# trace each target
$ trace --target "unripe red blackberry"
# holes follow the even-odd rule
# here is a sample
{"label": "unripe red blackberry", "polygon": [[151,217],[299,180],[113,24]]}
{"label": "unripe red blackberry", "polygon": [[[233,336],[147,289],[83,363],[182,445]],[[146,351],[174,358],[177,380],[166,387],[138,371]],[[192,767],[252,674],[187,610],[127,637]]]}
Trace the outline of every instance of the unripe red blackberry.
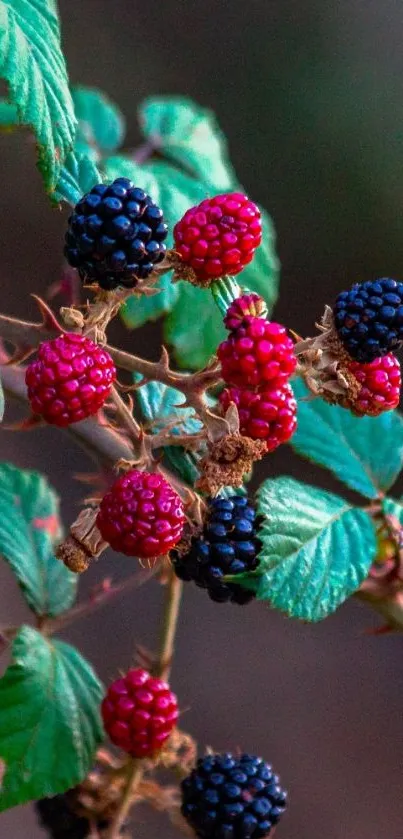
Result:
{"label": "unripe red blackberry", "polygon": [[223,390],[219,398],[225,411],[233,401],[238,409],[240,421],[240,431],[242,435],[255,439],[264,440],[267,446],[267,451],[271,452],[281,444],[287,442],[295,432],[297,423],[296,416],[297,407],[292,388],[287,384],[272,390],[255,391],[233,387]]}
{"label": "unripe red blackberry", "polygon": [[252,260],[256,248],[260,245],[262,236],[260,211],[257,206],[242,193],[228,193],[206,199],[197,206],[190,208],[174,228],[174,239],[175,249],[179,254],[184,265],[190,267],[201,284],[208,284],[225,274],[236,275]]}
{"label": "unripe red blackberry", "polygon": [[101,711],[105,730],[113,743],[124,751],[136,758],[152,757],[159,752],[169,737],[178,720],[178,710],[177,699],[166,682],[158,678],[154,678],[144,669],[134,669],[110,685],[101,707]]}
{"label": "unripe red blackberry", "polygon": [[76,333],[63,333],[55,339],[43,342],[39,348],[36,359],[29,364],[26,370],[25,380],[28,388],[28,396],[33,412],[43,417],[47,423],[63,427],[82,420],[96,413],[104,404],[109,395],[116,376],[116,369],[112,359],[108,352],[89,338]]}
{"label": "unripe red blackberry", "polygon": [[227,310],[224,320],[224,325],[229,331],[233,331],[241,327],[246,316],[266,317],[268,313],[267,307],[265,301],[257,293],[244,294],[233,300]]}
{"label": "unripe red blackberry", "polygon": [[225,382],[231,385],[236,385],[242,388],[255,387],[277,388],[286,383],[295,370],[296,360],[293,341],[287,334],[285,327],[280,324],[261,318],[247,315],[243,320],[241,326],[230,334],[228,338],[219,345],[217,353],[222,367],[222,375]]}
{"label": "unripe red blackberry", "polygon": [[358,416],[377,416],[386,411],[394,409],[398,406],[400,397],[401,377],[400,365],[398,359],[390,353],[367,364],[354,361],[349,364],[348,369],[360,386],[357,396],[347,398],[344,404]]}
{"label": "unripe red blackberry", "polygon": [[120,476],[102,500],[96,522],[103,538],[115,550],[129,556],[136,556],[144,559],[157,557],[166,553],[177,544],[181,537],[185,519],[183,504],[180,498],[170,485],[160,474],[131,470]]}

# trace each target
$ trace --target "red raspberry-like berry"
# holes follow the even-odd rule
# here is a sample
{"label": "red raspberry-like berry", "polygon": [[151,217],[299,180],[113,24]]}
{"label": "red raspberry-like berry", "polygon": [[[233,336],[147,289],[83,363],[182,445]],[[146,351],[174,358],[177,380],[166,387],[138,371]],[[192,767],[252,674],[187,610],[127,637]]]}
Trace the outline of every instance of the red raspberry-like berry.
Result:
{"label": "red raspberry-like berry", "polygon": [[377,416],[386,411],[394,409],[398,406],[400,397],[401,373],[399,361],[393,354],[390,353],[369,363],[351,362],[348,367],[348,371],[353,375],[361,387],[357,396],[351,399],[347,398],[346,405],[356,414],[360,416]]}
{"label": "red raspberry-like berry", "polygon": [[252,259],[256,248],[260,245],[262,236],[260,211],[257,206],[242,193],[220,194],[211,199],[206,199],[198,205],[188,210],[174,228],[174,237],[175,249],[179,254],[184,264],[191,267],[199,281],[206,284],[226,274],[237,275]]}
{"label": "red raspberry-like berry", "polygon": [[97,518],[97,525],[103,538],[115,550],[129,556],[136,556],[140,558],[154,558],[166,553],[177,544],[181,537],[185,519],[182,501],[167,481],[159,474],[131,470],[120,476],[102,500]]}
{"label": "red raspberry-like berry", "polygon": [[101,706],[101,712],[105,730],[113,743],[132,756],[138,758],[151,757],[159,752],[169,737],[178,719],[178,711],[177,698],[164,680],[151,677],[149,673],[142,669],[132,669],[124,676],[111,684]]}
{"label": "red raspberry-like berry", "polygon": [[219,399],[225,411],[233,401],[238,409],[240,421],[240,431],[242,435],[265,441],[267,446],[267,451],[271,452],[281,444],[289,440],[296,429],[297,422],[296,417],[297,406],[291,387],[287,384],[281,387],[257,392],[245,389],[233,388],[226,389],[221,393]]}
{"label": "red raspberry-like berry", "polygon": [[228,331],[233,331],[242,326],[244,320],[247,316],[262,317],[266,317],[268,313],[267,307],[265,301],[258,295],[254,293],[245,294],[233,300],[227,310],[224,320],[224,324]]}
{"label": "red raspberry-like berry", "polygon": [[243,387],[254,387],[277,388],[286,382],[293,373],[296,366],[296,359],[293,342],[287,334],[285,327],[277,323],[251,316],[246,316],[242,322],[242,326],[232,332],[228,338],[219,345],[217,353],[222,366],[222,373],[224,381],[228,384]]}
{"label": "red raspberry-like berry", "polygon": [[54,339],[44,342],[40,345],[36,359],[28,365],[25,378],[28,389],[28,395],[33,412],[42,416],[47,423],[61,427],[65,427],[93,415],[102,407],[110,393],[116,374],[116,369],[111,357],[105,349],[81,334],[64,333]]}

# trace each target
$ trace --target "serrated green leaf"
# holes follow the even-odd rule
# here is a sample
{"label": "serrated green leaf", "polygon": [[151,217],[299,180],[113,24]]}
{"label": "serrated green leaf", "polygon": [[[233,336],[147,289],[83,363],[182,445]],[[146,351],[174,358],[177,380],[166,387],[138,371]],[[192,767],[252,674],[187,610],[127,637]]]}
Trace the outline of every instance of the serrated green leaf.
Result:
{"label": "serrated green leaf", "polygon": [[309,397],[307,389],[300,379],[292,383],[298,402],[298,423],[297,430],[291,441],[291,445],[298,453],[327,468],[337,476],[344,484],[368,498],[375,498],[393,485],[398,476],[403,464],[403,419],[397,411],[387,412],[376,418],[369,417],[357,418],[346,409],[331,405],[319,398],[313,399]]}
{"label": "serrated green leaf", "polygon": [[118,106],[109,99],[106,94],[96,89],[83,86],[75,86],[72,90],[72,94],[76,116],[78,120],[78,126],[75,146],[76,150],[86,151],[88,156],[97,162],[103,154],[109,154],[117,149],[124,140],[125,130],[125,119]]}
{"label": "serrated green leaf", "polygon": [[[193,409],[179,407],[184,400],[184,395],[174,388],[170,387],[158,382],[149,382],[136,390],[136,399],[142,420],[148,422],[152,422],[152,431],[156,433],[165,427],[169,423],[177,418],[180,423],[170,429],[170,433],[175,434],[183,433],[190,434],[196,433],[201,429],[202,425],[195,415]],[[164,451],[164,460],[167,466],[187,483],[192,486],[199,476],[197,465],[197,457],[192,452],[186,451],[182,446],[165,446]]]}
{"label": "serrated green leaf", "polygon": [[102,740],[102,729],[98,709],[104,690],[89,663],[72,647],[62,642],[46,639],[31,627],[22,627],[13,644],[13,661],[0,681],[0,758],[4,761],[6,769],[0,792],[0,811],[33,800],[61,793],[82,781],[91,767],[97,746]]}
{"label": "serrated green leaf", "polygon": [[54,555],[54,543],[61,533],[58,498],[43,476],[33,471],[21,470],[9,464],[0,464],[0,554],[10,567],[17,579],[29,607],[39,616],[56,616],[69,608],[74,601],[77,587],[77,576],[68,570]]}
{"label": "serrated green leaf", "polygon": [[139,108],[140,123],[144,134],[164,156],[183,166],[200,180],[208,180],[217,191],[231,190],[237,178],[229,161],[227,141],[217,122],[214,114],[186,97],[159,96],[146,99]]}
{"label": "serrated green leaf", "polygon": [[76,123],[73,104],[68,84],[67,72],[60,42],[60,32],[55,3],[51,0],[0,0],[0,77],[7,81],[9,93],[9,101],[18,108],[19,122],[32,127],[38,143],[38,164],[48,191],[52,193],[58,182],[62,167],[67,156],[73,147]]}
{"label": "serrated green leaf", "polygon": [[258,514],[264,517],[258,533],[262,543],[259,571],[249,578],[249,584],[256,592],[258,599],[267,600],[274,606],[290,616],[309,621],[318,621],[330,614],[356,590],[367,575],[376,553],[376,538],[372,521],[366,512],[354,507],[338,496],[285,477],[264,482],[258,493]]}
{"label": "serrated green leaf", "polygon": [[100,174],[94,161],[89,158],[86,154],[80,154],[75,150],[68,155],[66,162],[62,169],[56,189],[54,194],[55,200],[59,202],[64,201],[74,206],[85,192],[89,191],[96,183],[100,183],[102,179]]}

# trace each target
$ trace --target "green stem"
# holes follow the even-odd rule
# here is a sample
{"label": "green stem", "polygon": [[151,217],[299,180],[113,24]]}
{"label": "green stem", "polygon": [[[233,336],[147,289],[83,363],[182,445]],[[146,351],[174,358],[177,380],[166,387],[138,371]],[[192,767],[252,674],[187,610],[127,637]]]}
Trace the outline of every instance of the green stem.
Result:
{"label": "green stem", "polygon": [[225,316],[228,308],[233,301],[240,295],[241,289],[232,276],[226,276],[216,281],[211,286],[213,298],[221,314]]}
{"label": "green stem", "polygon": [[133,796],[143,776],[143,761],[139,760],[133,759],[131,763],[124,792],[118,808],[114,818],[106,835],[106,839],[118,839],[120,835],[122,827],[130,810]]}

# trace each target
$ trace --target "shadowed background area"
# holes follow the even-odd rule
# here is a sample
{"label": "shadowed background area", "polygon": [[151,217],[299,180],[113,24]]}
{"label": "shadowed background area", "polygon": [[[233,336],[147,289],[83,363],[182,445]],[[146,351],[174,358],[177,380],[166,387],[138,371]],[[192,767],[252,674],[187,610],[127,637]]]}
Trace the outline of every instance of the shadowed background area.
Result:
{"label": "shadowed background area", "polygon": [[[72,82],[100,87],[118,103],[127,117],[129,147],[140,141],[135,111],[142,98],[153,93],[187,94],[214,110],[229,141],[233,165],[250,196],[263,204],[274,218],[282,267],[281,297],[275,315],[301,334],[310,333],[316,316],[344,285],[381,275],[402,276],[403,132],[402,53],[403,6],[390,0],[379,3],[356,0],[281,0],[226,3],[221,0],[149,0],[60,0],[65,49]],[[205,593],[186,587],[172,683],[185,710],[181,723],[201,744],[220,749],[241,748],[262,754],[275,765],[291,795],[291,806],[278,831],[279,839],[402,839],[403,805],[400,787],[402,736],[401,694],[403,685],[400,637],[366,637],[365,630],[377,621],[353,601],[321,625],[309,626],[289,621],[261,606],[240,607],[212,604]],[[34,145],[25,132],[0,136],[2,167],[0,246],[2,288],[1,311],[34,317],[30,291],[41,293],[60,276],[62,240],[67,213],[51,210],[34,165]],[[106,682],[131,663],[136,639],[151,647],[157,642],[161,589],[152,582],[138,594],[129,594],[68,630],[64,637],[81,648]],[[89,460],[62,431],[47,429],[27,435],[0,434],[0,457],[20,466],[44,471],[61,495],[65,524],[74,518],[84,489],[70,476],[92,468]],[[337,483],[284,448],[261,466],[259,477],[286,473],[338,490]],[[29,618],[6,567],[0,567],[0,623],[12,625]],[[23,839],[43,836],[28,806],[0,816],[0,836]],[[140,839],[180,835],[162,819],[141,807],[135,815],[133,835]],[[82,595],[107,574],[118,579],[132,572],[133,562],[110,555],[82,579]],[[156,326],[129,336],[116,324],[112,339],[155,358],[160,336]]]}

